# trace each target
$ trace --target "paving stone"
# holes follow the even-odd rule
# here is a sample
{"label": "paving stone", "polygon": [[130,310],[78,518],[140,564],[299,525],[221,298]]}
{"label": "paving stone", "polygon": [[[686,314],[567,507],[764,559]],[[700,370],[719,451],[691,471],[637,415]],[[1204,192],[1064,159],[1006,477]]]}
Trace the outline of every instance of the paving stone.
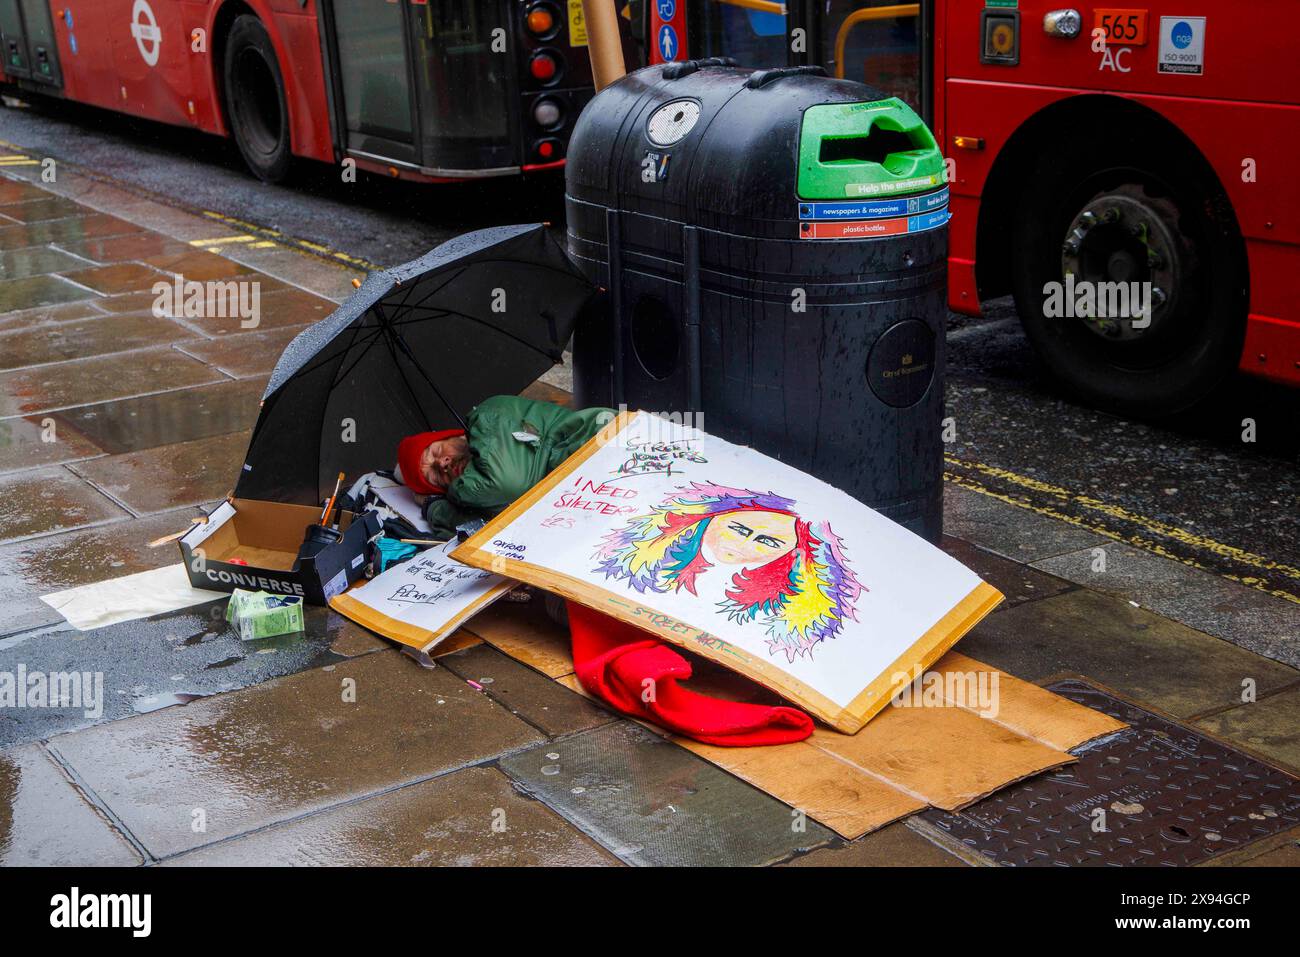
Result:
{"label": "paving stone", "polygon": [[[386,650],[384,643],[349,621],[321,606],[307,606],[303,632],[244,643],[226,621],[227,594],[212,592],[214,600],[176,611],[80,632],[63,622],[37,633],[19,634],[0,644],[0,671],[16,674],[21,667],[28,673],[76,673],[102,677],[102,707],[0,709],[0,747],[46,738],[186,703],[194,698],[228,692],[292,674]],[[166,550],[173,563],[180,556],[173,546]]]}
{"label": "paving stone", "polygon": [[1112,597],[1082,589],[1001,611],[984,619],[960,643],[958,651],[1032,682],[1063,673],[1080,674],[1141,702],[1182,717],[1240,702],[1244,678],[1254,679],[1260,693],[1284,686],[1300,678],[1300,672]]}
{"label": "paving stone", "polygon": [[1057,577],[1037,571],[1029,566],[1002,558],[965,541],[945,535],[940,543],[943,550],[975,572],[983,579],[1003,593],[1006,600],[999,608],[1004,608],[1071,590],[1074,586],[1069,582]]}
{"label": "paving stone", "polygon": [[141,263],[126,262],[80,269],[63,273],[66,279],[94,290],[102,295],[112,295],[149,290],[159,281],[170,281],[170,275]]}
{"label": "paving stone", "polygon": [[237,432],[81,462],[69,467],[125,504],[139,515],[222,499],[234,485],[239,474],[248,445],[249,435],[245,432]]}
{"label": "paving stone", "polygon": [[[444,669],[424,670],[395,651],[388,650],[245,689],[55,738],[51,744],[152,854],[162,857],[496,757],[539,741],[541,735]],[[194,833],[195,809],[201,809],[207,830]],[[354,687],[355,701],[345,700]]]}
{"label": "paving stone", "polygon": [[0,312],[28,309],[34,307],[52,305],[87,299],[96,298],[96,293],[88,288],[84,288],[59,276],[49,275],[39,275],[0,282]]}
{"label": "paving stone", "polygon": [[0,206],[29,201],[46,197],[50,194],[44,190],[22,181],[0,177]]}
{"label": "paving stone", "polygon": [[488,768],[470,768],[435,779],[208,848],[200,849],[169,860],[168,865],[203,866],[579,866],[619,865],[619,861],[540,803],[523,798],[501,772]]}
{"label": "paving stone", "polygon": [[552,737],[598,726],[616,720],[614,715],[536,671],[511,659],[490,646],[480,644],[441,658],[440,662],[464,679],[476,681],[483,686],[485,692],[504,707]]}
{"label": "paving stone", "polygon": [[0,333],[0,370],[106,355],[157,346],[190,337],[193,333],[171,321],[146,314],[115,316],[100,316],[84,320]]}
{"label": "paving stone", "polygon": [[176,348],[217,368],[229,375],[238,377],[269,376],[288,343],[307,327],[303,324],[260,332],[222,335],[212,339],[194,340],[178,343]]}
{"label": "paving stone", "polygon": [[92,808],[45,752],[36,744],[0,752],[0,867],[42,866],[132,866],[141,863],[141,858],[131,845]]}
{"label": "paving stone", "polygon": [[1104,571],[1095,571],[1097,560],[1094,547],[1035,562],[1035,567],[1102,592],[1136,601],[1143,607],[1244,648],[1296,667],[1300,667],[1300,604],[1270,595],[1214,574],[1119,543],[1097,546],[1105,552]]}
{"label": "paving stone", "polygon": [[228,379],[217,370],[169,347],[132,353],[90,358],[51,365],[0,373],[0,417],[33,414],[147,393],[154,393]]}
{"label": "paving stone", "polygon": [[0,478],[0,501],[5,505],[0,511],[0,542],[128,517],[128,513],[84,481],[61,466],[14,473]]}
{"label": "paving stone", "polygon": [[102,213],[95,213],[81,217],[26,224],[17,224],[0,228],[0,249],[7,250],[54,243],[73,242],[91,238],[97,238],[143,232],[143,228],[120,218]]}
{"label": "paving stone", "polygon": [[[225,336],[313,323],[324,318],[338,308],[336,303],[295,288],[263,288],[259,297],[259,310],[256,327],[244,327],[245,320],[238,316],[219,316],[215,308],[205,307],[203,317],[177,316],[176,320],[192,328],[204,336],[216,339]],[[268,284],[274,280],[263,280]]]}
{"label": "paving stone", "polygon": [[30,329],[37,326],[78,320],[105,315],[105,311],[99,305],[100,299],[85,299],[67,303],[46,305],[0,313],[0,331],[10,331],[18,329]]}
{"label": "paving stone", "polygon": [[824,845],[833,835],[821,825],[805,820],[806,832],[795,832],[791,808],[632,722],[620,721],[555,742],[551,742],[502,759],[499,766],[523,787],[628,863],[647,865],[763,865],[777,862],[800,850]]}
{"label": "paving stone", "polygon": [[901,822],[897,822],[848,843],[820,849],[794,859],[783,866],[810,867],[958,867],[967,866],[965,862],[924,837]]}
{"label": "paving stone", "polygon": [[21,223],[29,224],[80,216],[92,213],[88,208],[77,203],[47,193],[43,196],[5,205],[3,211],[4,215]]}
{"label": "paving stone", "polygon": [[80,530],[64,532],[0,546],[0,637],[64,621],[59,613],[40,600],[39,596],[81,585],[170,565],[180,560],[179,548],[173,545],[150,549],[147,542],[183,529],[200,513],[197,509],[184,509],[147,518],[125,521]]}
{"label": "paving stone", "polygon": [[1300,773],[1300,687],[1294,687],[1198,720],[1196,724],[1210,732],[1239,743],[1247,748],[1284,765],[1296,773]]}
{"label": "paving stone", "polygon": [[0,252],[0,281],[4,281],[50,273],[83,268],[88,264],[85,260],[48,246]]}
{"label": "paving stone", "polygon": [[263,276],[251,267],[219,254],[194,247],[190,247],[184,251],[151,255],[143,259],[146,263],[165,272],[179,274],[186,281],[206,282],[212,280],[256,278],[277,288],[282,287],[281,283]]}
{"label": "paving stone", "polygon": [[174,255],[191,251],[195,248],[155,232],[142,232],[122,236],[57,243],[58,248],[80,257],[102,263],[138,260],[146,257]]}
{"label": "paving stone", "polygon": [[[118,454],[251,429],[256,420],[259,404],[265,388],[265,379],[224,380],[191,388],[98,403],[52,413],[59,436],[82,435],[105,452]],[[15,420],[0,420],[0,436],[7,423]]]}
{"label": "paving stone", "polygon": [[1050,518],[986,495],[946,482],[944,488],[944,532],[949,536],[967,541],[986,550],[1016,561],[1027,563],[1111,540],[1091,531]]}
{"label": "paving stone", "polygon": [[[73,429],[61,429],[57,420],[50,429],[45,416],[0,419],[0,474],[78,460],[99,455],[104,451],[90,440]],[[55,441],[46,441],[52,435]]]}

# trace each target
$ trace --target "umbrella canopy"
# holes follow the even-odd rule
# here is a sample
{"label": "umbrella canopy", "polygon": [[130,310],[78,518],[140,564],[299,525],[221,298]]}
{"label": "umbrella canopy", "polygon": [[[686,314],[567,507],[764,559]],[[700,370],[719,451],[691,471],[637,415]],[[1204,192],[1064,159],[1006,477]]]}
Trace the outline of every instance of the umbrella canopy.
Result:
{"label": "umbrella canopy", "polygon": [[518,393],[562,358],[562,350],[581,311],[595,291],[540,224],[486,228],[449,240],[414,262],[373,273],[337,311],[303,331],[286,348],[271,375],[235,493],[242,498],[316,505],[328,495],[340,470],[354,478],[371,470],[394,466],[398,440],[418,431],[461,427],[468,411],[487,396]]}

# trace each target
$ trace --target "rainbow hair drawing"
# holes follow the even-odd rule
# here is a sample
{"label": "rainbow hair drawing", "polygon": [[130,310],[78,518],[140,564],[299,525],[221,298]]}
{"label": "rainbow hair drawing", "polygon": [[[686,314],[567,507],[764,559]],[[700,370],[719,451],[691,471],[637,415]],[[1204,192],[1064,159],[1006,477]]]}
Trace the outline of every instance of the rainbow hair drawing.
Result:
{"label": "rainbow hair drawing", "polygon": [[706,483],[694,483],[680,488],[648,514],[631,518],[623,527],[606,533],[593,557],[600,563],[593,571],[624,581],[638,593],[696,592],[696,580],[712,566],[702,548],[710,523],[722,516],[759,511],[791,516],[795,526],[795,544],[791,549],[764,564],[740,569],[732,578],[720,608],[736,623],[760,619],[766,627],[769,655],[784,652],[788,661],[810,654],[817,643],[838,636],[845,620],[857,620],[853,605],[863,588],[847,564],[842,542],[825,522],[807,522],[794,511],[795,501],[781,496]]}

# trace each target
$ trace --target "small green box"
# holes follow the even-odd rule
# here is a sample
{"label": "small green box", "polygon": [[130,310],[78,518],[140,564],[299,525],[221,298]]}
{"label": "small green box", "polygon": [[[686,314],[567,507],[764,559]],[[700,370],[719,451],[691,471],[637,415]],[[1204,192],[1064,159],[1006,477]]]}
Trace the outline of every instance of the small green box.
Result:
{"label": "small green box", "polygon": [[244,642],[304,631],[303,601],[302,597],[277,595],[267,592],[236,589],[232,593],[227,609],[227,620],[235,627]]}

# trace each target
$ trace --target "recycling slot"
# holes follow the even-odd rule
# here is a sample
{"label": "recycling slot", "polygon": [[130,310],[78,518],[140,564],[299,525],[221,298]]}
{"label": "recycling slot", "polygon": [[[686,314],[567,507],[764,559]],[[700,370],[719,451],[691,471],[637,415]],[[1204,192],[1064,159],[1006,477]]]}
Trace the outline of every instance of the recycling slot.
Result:
{"label": "recycling slot", "polygon": [[948,195],[941,152],[928,128],[905,103],[861,83],[827,78],[817,66],[750,71],[721,58],[652,66],[627,75],[600,92],[579,118],[571,141],[566,184],[569,253],[591,280],[607,290],[604,307],[581,318],[574,339],[574,392],[579,405],[618,405],[677,415],[729,441],[745,444],[819,477],[934,542],[941,536],[943,374]]}

